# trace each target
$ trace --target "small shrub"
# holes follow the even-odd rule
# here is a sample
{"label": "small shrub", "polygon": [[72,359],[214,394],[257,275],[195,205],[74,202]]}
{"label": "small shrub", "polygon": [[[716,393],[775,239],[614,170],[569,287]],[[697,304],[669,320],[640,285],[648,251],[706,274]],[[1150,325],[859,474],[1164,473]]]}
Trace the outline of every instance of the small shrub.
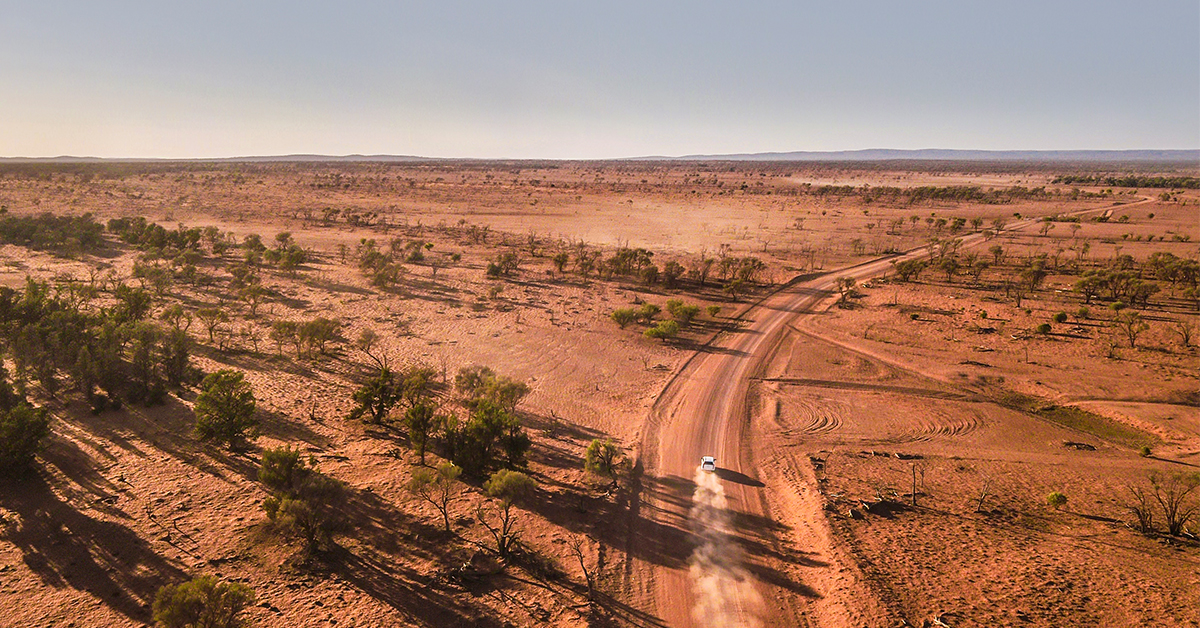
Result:
{"label": "small shrub", "polygon": [[153,620],[163,628],[236,628],[246,625],[237,616],[254,601],[255,597],[251,589],[239,583],[222,582],[211,576],[201,576],[182,584],[164,586],[158,590],[153,605]]}
{"label": "small shrub", "polygon": [[1152,449],[1148,446],[1143,445],[1139,450],[1139,455],[1143,457],[1152,457]]}
{"label": "small shrub", "polygon": [[644,333],[645,337],[653,339],[660,339],[665,341],[677,335],[679,331],[679,324],[674,320],[665,320],[659,322],[657,326],[647,329]]}
{"label": "small shrub", "polygon": [[633,308],[621,308],[613,311],[610,315],[613,321],[617,323],[622,329],[639,318],[639,311]]}
{"label": "small shrub", "polygon": [[314,459],[303,460],[297,450],[281,447],[265,451],[259,472],[259,480],[272,495],[263,504],[263,508],[271,521],[285,530],[296,532],[306,540],[308,552],[315,551],[322,540],[329,539],[332,531],[340,521],[341,508],[345,500],[345,489],[340,482],[317,471]]}
{"label": "small shrub", "polygon": [[1068,500],[1067,496],[1057,491],[1050,493],[1047,497],[1047,502],[1049,505],[1057,510],[1065,506]]}
{"label": "small shrub", "polygon": [[706,311],[709,317],[715,318],[719,315],[721,310],[721,306],[715,305],[710,305],[706,307]]}
{"label": "small shrub", "polygon": [[493,473],[484,484],[484,490],[489,496],[507,503],[515,503],[527,497],[535,491],[537,487],[536,482],[524,473],[507,469],[502,469]]}
{"label": "small shrub", "polygon": [[1042,323],[1036,327],[1036,333],[1044,335],[1051,333],[1052,326],[1048,323]]}
{"label": "small shrub", "polygon": [[680,300],[677,299],[667,300],[667,309],[671,316],[683,326],[689,325],[694,318],[699,314],[700,310],[699,306],[693,305],[686,305]]}
{"label": "small shrub", "polygon": [[1067,322],[1068,316],[1066,312],[1059,312],[1054,315],[1052,320],[1056,323],[1061,324]]}

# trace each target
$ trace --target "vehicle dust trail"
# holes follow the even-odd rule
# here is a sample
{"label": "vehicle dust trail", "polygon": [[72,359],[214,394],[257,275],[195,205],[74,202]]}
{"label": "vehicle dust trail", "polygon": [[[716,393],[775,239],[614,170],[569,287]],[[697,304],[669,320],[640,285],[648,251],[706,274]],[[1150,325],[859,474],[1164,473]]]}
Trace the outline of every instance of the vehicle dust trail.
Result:
{"label": "vehicle dust trail", "polygon": [[762,601],[742,564],[740,549],[730,534],[730,524],[724,488],[716,474],[698,468],[695,473],[695,488],[690,516],[692,529],[698,540],[689,562],[695,597],[693,616],[696,625],[711,628],[760,628]]}

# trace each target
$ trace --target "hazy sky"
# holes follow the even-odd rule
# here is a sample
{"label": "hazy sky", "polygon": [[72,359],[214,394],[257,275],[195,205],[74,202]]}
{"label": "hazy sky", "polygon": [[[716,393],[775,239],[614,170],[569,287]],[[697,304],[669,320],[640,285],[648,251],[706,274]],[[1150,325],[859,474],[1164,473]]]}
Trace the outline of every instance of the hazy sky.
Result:
{"label": "hazy sky", "polygon": [[381,153],[452,157],[587,158],[705,153],[872,148],[1093,149],[1200,147],[1200,1],[978,1],[669,2],[642,1],[368,2],[7,1],[0,0],[0,156],[206,157],[298,153]]}

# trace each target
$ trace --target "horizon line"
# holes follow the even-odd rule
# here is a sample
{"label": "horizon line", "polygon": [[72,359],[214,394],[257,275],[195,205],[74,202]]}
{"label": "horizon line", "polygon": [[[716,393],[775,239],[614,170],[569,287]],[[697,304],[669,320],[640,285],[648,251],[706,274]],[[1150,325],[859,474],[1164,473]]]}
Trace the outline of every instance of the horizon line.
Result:
{"label": "horizon line", "polygon": [[1076,161],[1196,161],[1200,167],[1200,148],[1074,149],[953,149],[933,148],[911,149],[870,148],[860,149],[811,151],[807,150],[690,154],[674,156],[661,155],[567,158],[544,157],[444,157],[385,153],[351,153],[347,154],[291,153],[208,157],[109,157],[61,154],[54,156],[0,156],[0,163],[188,162],[271,162],[275,161],[312,162],[332,161],[371,162],[391,161],[402,162],[456,161],[535,162],[668,161],[888,161],[892,160],[945,161],[1014,160]]}

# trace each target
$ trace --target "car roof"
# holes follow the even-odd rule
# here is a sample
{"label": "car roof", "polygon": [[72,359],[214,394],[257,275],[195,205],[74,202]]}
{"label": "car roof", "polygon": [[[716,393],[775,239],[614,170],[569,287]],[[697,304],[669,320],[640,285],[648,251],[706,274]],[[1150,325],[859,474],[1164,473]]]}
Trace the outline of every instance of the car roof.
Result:
{"label": "car roof", "polygon": [[715,461],[715,457],[711,456],[704,456],[703,455],[702,460],[707,461]]}

